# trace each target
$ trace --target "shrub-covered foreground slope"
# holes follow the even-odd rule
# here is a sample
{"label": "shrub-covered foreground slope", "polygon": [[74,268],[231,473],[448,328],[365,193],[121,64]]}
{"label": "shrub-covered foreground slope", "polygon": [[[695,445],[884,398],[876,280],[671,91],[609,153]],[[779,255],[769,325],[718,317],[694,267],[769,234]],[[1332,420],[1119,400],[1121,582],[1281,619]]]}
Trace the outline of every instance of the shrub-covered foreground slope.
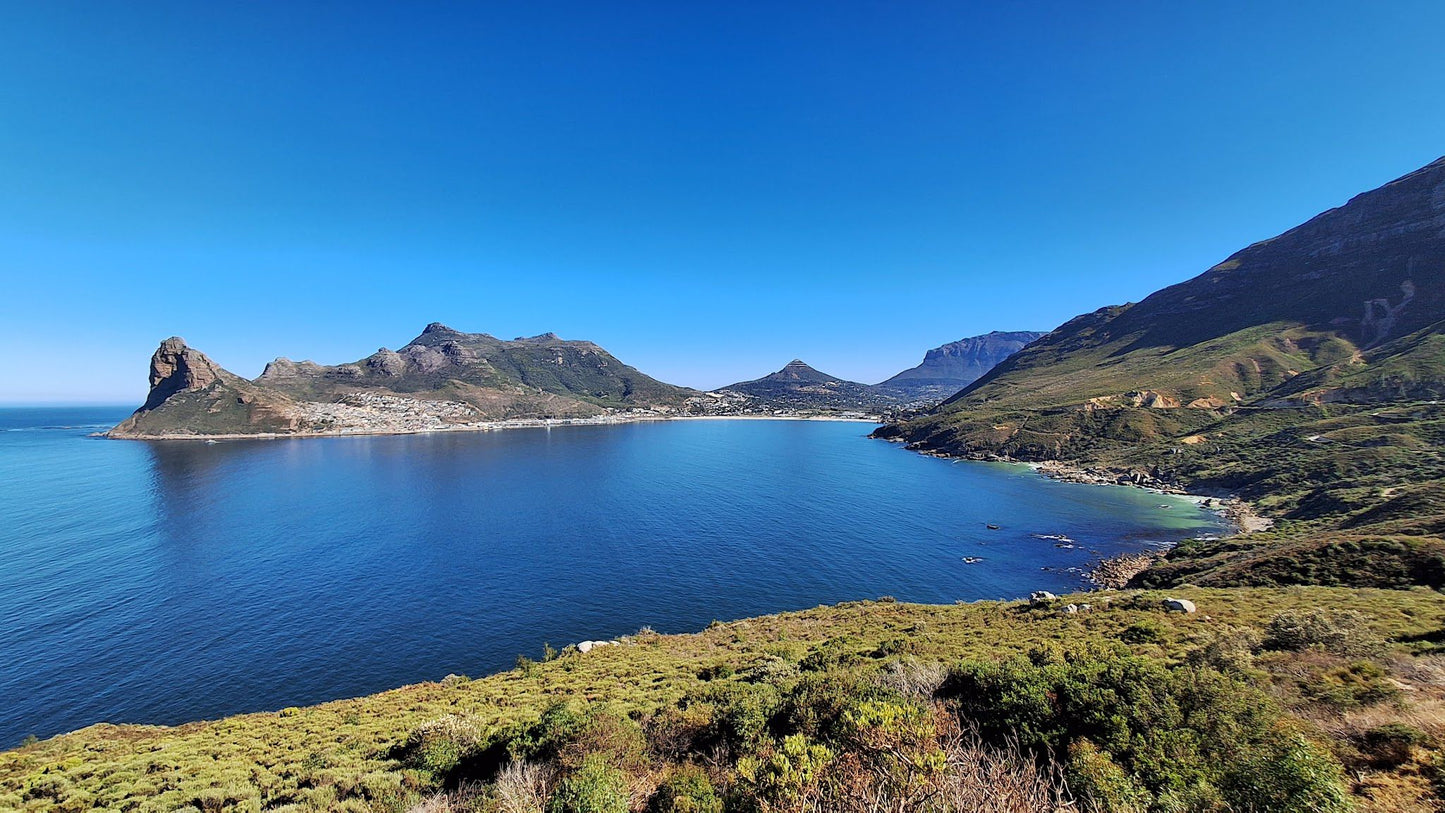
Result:
{"label": "shrub-covered foreground slope", "polygon": [[1445,159],[1441,159],[1272,239],[1249,246],[1203,274],[1132,303],[1079,316],[1023,349],[931,413],[877,432],[930,452],[971,457],[1063,462],[1098,477],[1243,496],[1282,522],[1274,533],[1218,543],[1180,546],[1165,564],[1142,577],[1141,584],[1337,584],[1362,586],[1445,585],[1445,410],[1439,402],[1445,393]]}
{"label": "shrub-covered foreground slope", "polygon": [[[1430,590],[1189,588],[1166,594],[1134,591],[1084,596],[1093,608],[1070,613],[1061,599],[1041,605],[993,602],[940,606],[861,602],[722,624],[693,635],[638,634],[616,645],[557,657],[479,680],[455,678],[302,709],[244,715],[172,728],[100,725],[0,754],[0,808],[21,810],[372,810],[443,809],[580,811],[1031,810],[1256,810],[1434,810],[1439,803],[1439,750],[1445,738],[1445,598]],[[1165,596],[1192,598],[1199,613],[1170,613],[1160,603]]]}

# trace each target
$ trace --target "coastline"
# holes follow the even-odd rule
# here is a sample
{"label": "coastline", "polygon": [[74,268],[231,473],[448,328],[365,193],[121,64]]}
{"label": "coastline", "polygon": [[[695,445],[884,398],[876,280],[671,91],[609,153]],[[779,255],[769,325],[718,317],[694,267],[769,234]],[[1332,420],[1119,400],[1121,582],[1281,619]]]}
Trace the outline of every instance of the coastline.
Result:
{"label": "coastline", "polygon": [[[745,421],[815,421],[881,424],[879,416],[847,416],[822,414],[760,415],[706,415],[616,414],[578,418],[548,419],[517,419],[402,429],[396,428],[335,430],[318,432],[136,435],[101,432],[92,435],[117,440],[203,442],[436,434],[452,432],[482,432],[580,426],[604,426],[651,422],[724,420]],[[1257,513],[1250,504],[1234,495],[1192,493],[1139,472],[1121,472],[1078,466],[1056,461],[1021,461],[1005,458],[956,455],[930,450],[912,449],[919,454],[942,459],[1013,464],[1026,467],[1038,475],[1057,481],[1091,485],[1120,485],[1178,497],[1185,497],[1223,519],[1229,527],[1224,539],[1269,529],[1274,521]],[[1179,543],[1173,542],[1158,548],[1104,558],[1086,569],[1082,580],[1096,590],[1123,589],[1134,576],[1161,560]]]}
{"label": "coastline", "polygon": [[[1227,539],[1270,529],[1275,521],[1258,513],[1251,504],[1235,495],[1195,493],[1138,472],[1128,473],[1073,465],[1058,461],[1022,461],[994,456],[983,457],[951,454],[931,450],[911,449],[920,454],[941,459],[1004,463],[1025,466],[1040,476],[1057,481],[1090,485],[1126,486],[1160,494],[1189,498],[1202,508],[1217,515],[1228,524],[1229,530],[1220,538]],[[1155,549],[1108,557],[1089,567],[1082,576],[1094,590],[1124,589],[1133,577],[1164,558],[1179,542],[1173,542]],[[904,442],[890,437],[889,442]]]}
{"label": "coastline", "polygon": [[[1090,485],[1120,485],[1155,493],[1187,498],[1226,522],[1230,529],[1220,538],[1229,539],[1246,534],[1269,529],[1274,521],[1259,514],[1250,503],[1236,496],[1192,493],[1182,488],[1146,478],[1136,473],[1136,478],[1123,475],[1110,476],[1108,472],[1069,465],[1055,461],[1024,464],[1040,475],[1053,480]],[[1164,559],[1180,542],[1171,542],[1158,548],[1104,558],[1086,570],[1083,579],[1096,590],[1125,589],[1135,576]]]}
{"label": "coastline", "polygon": [[609,415],[578,418],[546,419],[512,419],[404,429],[350,429],[287,433],[275,432],[209,434],[174,433],[150,435],[116,433],[112,430],[93,433],[92,437],[131,441],[200,441],[297,439],[339,437],[436,434],[455,432],[482,432],[579,426],[603,426],[639,423],[693,420],[740,420],[852,422],[878,425],[884,422],[873,417],[848,417],[828,415],[648,415]]}

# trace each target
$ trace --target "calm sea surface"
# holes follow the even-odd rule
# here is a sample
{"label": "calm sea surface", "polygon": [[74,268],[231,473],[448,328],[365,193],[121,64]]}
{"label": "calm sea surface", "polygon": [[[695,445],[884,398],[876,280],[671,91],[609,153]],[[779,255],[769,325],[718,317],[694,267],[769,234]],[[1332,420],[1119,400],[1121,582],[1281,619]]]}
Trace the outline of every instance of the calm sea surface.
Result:
{"label": "calm sea surface", "polygon": [[[1021,596],[1035,589],[1066,591],[1081,586],[1078,569],[1102,557],[1221,528],[1219,521],[1187,501],[1131,489],[1055,483],[1019,467],[934,460],[864,436],[874,427],[859,423],[719,420],[432,435],[200,443],[108,441],[87,436],[124,418],[127,409],[0,409],[0,748],[102,721],[170,723],[357,695],[455,673],[478,675],[509,667],[520,652],[538,656],[542,646],[629,634],[645,624],[664,632],[697,630],[713,621],[883,595],[920,603]],[[1068,550],[1032,534],[1067,534],[1081,545]]]}

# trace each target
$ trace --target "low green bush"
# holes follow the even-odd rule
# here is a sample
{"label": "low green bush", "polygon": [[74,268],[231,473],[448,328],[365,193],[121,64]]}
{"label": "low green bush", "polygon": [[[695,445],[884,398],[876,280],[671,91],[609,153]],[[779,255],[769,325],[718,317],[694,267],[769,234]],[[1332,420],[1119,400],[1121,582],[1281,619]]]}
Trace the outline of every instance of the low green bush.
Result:
{"label": "low green bush", "polygon": [[1360,737],[1360,749],[1373,767],[1385,769],[1395,768],[1409,761],[1413,747],[1430,744],[1431,738],[1426,733],[1415,727],[1404,723],[1388,723],[1368,730]]}
{"label": "low green bush", "polygon": [[1345,656],[1358,656],[1376,654],[1382,647],[1382,641],[1367,626],[1365,617],[1359,613],[1346,610],[1327,611],[1316,608],[1302,611],[1287,610],[1276,615],[1265,627],[1263,645],[1267,650],[1298,651],[1310,648],[1318,648],[1330,653]]}
{"label": "low green bush", "polygon": [[[1106,809],[1205,809],[1232,804],[1238,809],[1305,810],[1300,800],[1329,799],[1342,789],[1337,766],[1328,756],[1302,750],[1276,730],[1277,708],[1258,688],[1206,666],[1174,666],[1134,655],[1114,654],[1085,657],[1039,666],[1021,658],[999,663],[964,662],[952,672],[939,694],[954,700],[965,724],[974,726],[986,741],[1002,746],[1012,741],[1041,756],[1068,754],[1071,786],[1075,784]],[[1254,807],[1257,788],[1232,778],[1232,766],[1243,764],[1264,775],[1277,771],[1291,780],[1275,784],[1272,798],[1285,806]],[[1294,774],[1303,772],[1323,783],[1317,786]],[[1335,767],[1309,774],[1319,762]]]}
{"label": "low green bush", "polygon": [[739,810],[761,812],[804,810],[816,807],[826,770],[835,755],[826,746],[812,742],[802,735],[790,735],[778,746],[766,745],[753,755],[745,756],[738,760],[736,770],[738,781],[734,789],[735,799],[733,807]]}
{"label": "low green bush", "polygon": [[633,769],[644,763],[647,746],[646,737],[637,722],[605,706],[595,705],[579,708],[564,701],[549,706],[535,723],[514,733],[507,744],[507,750],[513,761],[540,761],[556,763],[563,771],[578,770],[587,758],[596,755],[606,760],[608,764],[624,769]]}
{"label": "low green bush", "polygon": [[1343,813],[1354,809],[1344,789],[1341,767],[1325,750],[1297,736],[1269,743],[1244,755],[1241,761],[1231,766],[1223,781],[1227,797],[1235,810],[1255,810],[1276,813]]}
{"label": "low green bush", "polygon": [[704,736],[707,741],[725,747],[735,754],[747,753],[756,749],[767,737],[769,723],[781,707],[782,696],[778,689],[769,683],[713,683],[684,701],[687,707],[704,706],[710,717],[710,724]]}
{"label": "low green bush", "polygon": [[1383,667],[1372,661],[1354,661],[1307,674],[1299,683],[1301,694],[1311,700],[1340,709],[1358,708],[1397,699],[1400,692]]}
{"label": "low green bush", "polygon": [[452,772],[464,758],[478,751],[482,745],[483,737],[477,725],[467,718],[459,715],[451,714],[426,722],[411,732],[402,748],[402,763],[438,778],[444,777]]}
{"label": "low green bush", "polygon": [[604,755],[595,754],[587,756],[578,770],[565,778],[559,785],[548,805],[548,813],[628,813],[629,805],[626,780],[622,772],[608,764]]}
{"label": "low green bush", "polygon": [[706,772],[693,764],[683,764],[673,770],[650,797],[646,813],[722,813],[723,807],[722,802]]}

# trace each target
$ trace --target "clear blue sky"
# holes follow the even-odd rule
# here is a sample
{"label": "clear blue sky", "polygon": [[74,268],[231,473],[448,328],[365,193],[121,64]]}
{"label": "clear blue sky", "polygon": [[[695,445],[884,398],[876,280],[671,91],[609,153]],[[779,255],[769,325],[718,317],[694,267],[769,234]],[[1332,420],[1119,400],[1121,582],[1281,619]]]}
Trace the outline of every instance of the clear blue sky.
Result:
{"label": "clear blue sky", "polygon": [[140,400],[149,356],[158,340],[177,333],[233,371],[252,377],[277,354],[335,364],[406,343],[430,320],[508,338],[548,331],[598,342],[646,373],[704,389],[769,372],[797,355],[831,374],[872,382],[916,363],[929,346],[994,329],[1047,329],[1080,312],[1141,297],[1445,153],[1445,3],[834,3],[528,3],[0,2],[0,401]]}

